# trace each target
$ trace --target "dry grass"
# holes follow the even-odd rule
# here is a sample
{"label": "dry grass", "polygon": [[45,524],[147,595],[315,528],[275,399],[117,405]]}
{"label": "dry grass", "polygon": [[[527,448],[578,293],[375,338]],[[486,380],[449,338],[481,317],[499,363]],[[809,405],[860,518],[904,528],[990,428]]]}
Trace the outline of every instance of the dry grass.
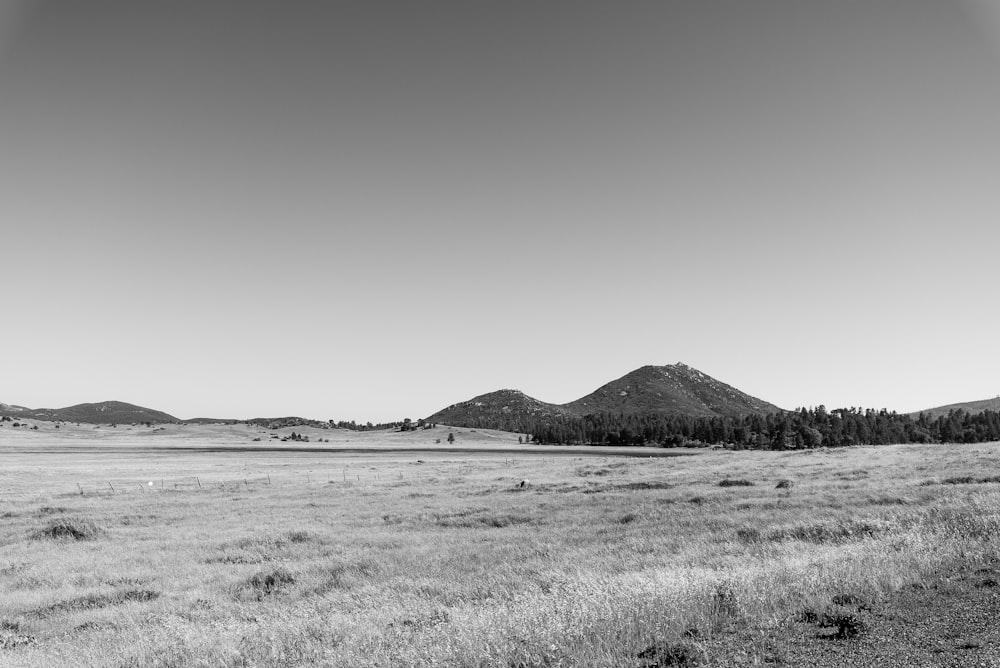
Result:
{"label": "dry grass", "polygon": [[[4,666],[660,666],[682,660],[707,665],[733,665],[732,657],[713,653],[712,639],[738,628],[755,638],[745,645],[746,660],[766,661],[767,639],[809,614],[846,639],[861,628],[846,605],[871,604],[943,567],[996,554],[1000,530],[1000,485],[921,484],[930,478],[947,480],[976,475],[1000,463],[1000,450],[987,446],[907,446],[798,453],[712,452],[675,460],[524,456],[511,465],[504,456],[370,457],[176,453],[156,459],[109,454],[13,455],[0,475],[6,493],[0,500],[0,662]],[[76,485],[111,478],[118,493],[79,495]],[[201,484],[171,488],[170,481],[198,475]],[[56,526],[87,527],[83,541]],[[233,482],[269,476],[273,484]],[[794,488],[774,489],[780,480],[795,480]],[[719,480],[754,481],[721,488]]]}

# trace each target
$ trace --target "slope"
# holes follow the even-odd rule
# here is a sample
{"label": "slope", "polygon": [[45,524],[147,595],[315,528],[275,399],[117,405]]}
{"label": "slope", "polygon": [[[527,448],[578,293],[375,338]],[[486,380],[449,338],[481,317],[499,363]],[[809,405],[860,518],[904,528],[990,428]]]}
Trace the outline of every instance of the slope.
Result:
{"label": "slope", "polygon": [[778,407],[740,391],[682,363],[663,366],[644,366],[616,380],[610,382],[588,395],[564,406],[578,414],[606,412],[632,414],[666,413],[687,415],[695,417],[734,416],[755,413],[767,413],[781,411]]}
{"label": "slope", "polygon": [[454,404],[426,418],[426,422],[435,424],[440,423],[454,426],[491,428],[517,432],[526,431],[536,420],[571,415],[572,412],[561,406],[540,401],[529,396],[520,391],[511,389],[504,389],[478,396],[466,401]]}
{"label": "slope", "polygon": [[971,414],[977,414],[987,410],[1000,412],[1000,396],[990,399],[958,403],[937,407],[911,413],[912,416],[918,416],[921,412],[931,419],[935,419],[940,416],[946,416],[953,410],[962,410]]}
{"label": "slope", "polygon": [[63,408],[53,409],[28,409],[17,414],[23,417],[29,417],[41,420],[90,423],[98,424],[151,422],[157,423],[176,422],[177,418],[163,412],[118,401],[106,401],[98,403],[85,403]]}

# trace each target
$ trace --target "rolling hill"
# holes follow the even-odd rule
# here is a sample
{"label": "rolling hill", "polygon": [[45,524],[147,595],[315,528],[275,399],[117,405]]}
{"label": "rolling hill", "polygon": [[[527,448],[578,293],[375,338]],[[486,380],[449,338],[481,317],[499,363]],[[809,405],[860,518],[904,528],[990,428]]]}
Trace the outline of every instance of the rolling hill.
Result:
{"label": "rolling hill", "polygon": [[602,413],[647,414],[656,413],[685,415],[696,417],[733,416],[754,413],[768,413],[781,411],[777,406],[751,396],[686,365],[679,363],[665,366],[645,366],[606,384],[580,399],[561,405],[542,402],[516,390],[500,390],[452,405],[425,419],[429,422],[468,427],[490,427],[522,432],[539,419]]}
{"label": "rolling hill", "polygon": [[426,418],[426,422],[466,427],[500,428],[509,431],[525,431],[536,420],[563,416],[574,415],[572,411],[560,405],[546,403],[529,396],[518,390],[504,389],[477,396],[469,400],[454,404]]}
{"label": "rolling hill", "polygon": [[911,413],[912,416],[918,416],[921,412],[931,419],[935,419],[940,416],[946,416],[953,410],[962,410],[971,414],[976,414],[981,413],[986,410],[1000,412],[1000,396],[990,399],[958,403],[937,407]]}
{"label": "rolling hill", "polygon": [[[9,407],[5,404],[0,406],[0,415],[9,415],[13,417],[30,418],[49,421],[82,422],[95,424],[151,422],[155,423],[178,422],[177,418],[163,412],[117,401],[106,401],[98,403],[85,403],[63,408],[53,409],[46,408],[34,409],[19,407]],[[18,409],[12,411],[6,410],[10,408]]]}

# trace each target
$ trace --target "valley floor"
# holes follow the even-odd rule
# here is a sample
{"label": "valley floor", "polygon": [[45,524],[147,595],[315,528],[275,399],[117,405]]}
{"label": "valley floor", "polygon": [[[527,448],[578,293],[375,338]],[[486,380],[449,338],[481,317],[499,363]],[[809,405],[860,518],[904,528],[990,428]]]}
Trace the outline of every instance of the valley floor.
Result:
{"label": "valley floor", "polygon": [[[997,665],[996,599],[1000,537],[999,444],[883,447],[791,452],[698,451],[697,456],[654,459],[595,455],[399,452],[398,435],[366,435],[367,446],[388,451],[329,453],[226,450],[258,436],[227,428],[177,427],[153,434],[79,428],[79,433],[0,432],[0,666],[519,666],[816,665]],[[462,434],[468,441],[516,449],[516,435]],[[130,455],[124,446],[134,441],[153,444]]]}

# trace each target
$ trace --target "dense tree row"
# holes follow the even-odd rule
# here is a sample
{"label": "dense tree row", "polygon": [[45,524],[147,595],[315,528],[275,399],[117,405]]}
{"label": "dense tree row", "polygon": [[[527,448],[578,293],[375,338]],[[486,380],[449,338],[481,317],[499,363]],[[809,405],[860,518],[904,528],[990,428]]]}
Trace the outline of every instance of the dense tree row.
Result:
{"label": "dense tree row", "polygon": [[671,445],[718,444],[741,448],[766,449],[788,449],[872,444],[951,442],[979,442],[1000,440],[1000,413],[990,411],[972,415],[959,409],[933,420],[924,414],[913,417],[883,410],[850,408],[828,411],[821,405],[817,408],[767,414],[756,414],[738,417],[720,417],[702,418],[662,414],[628,415],[604,413],[584,416],[547,419],[520,430],[532,434],[532,442],[547,444]]}
{"label": "dense tree row", "polygon": [[406,421],[400,421],[374,424],[370,421],[364,424],[360,424],[353,421],[335,421],[331,419],[327,423],[329,427],[342,429],[346,429],[354,431],[368,431],[392,429],[398,429],[402,427]]}

